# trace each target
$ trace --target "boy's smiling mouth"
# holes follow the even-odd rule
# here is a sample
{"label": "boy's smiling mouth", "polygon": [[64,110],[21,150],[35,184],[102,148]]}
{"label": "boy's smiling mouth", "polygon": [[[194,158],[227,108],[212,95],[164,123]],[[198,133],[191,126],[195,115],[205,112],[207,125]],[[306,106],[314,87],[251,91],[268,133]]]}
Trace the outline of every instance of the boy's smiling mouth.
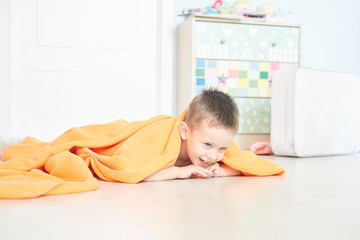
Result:
{"label": "boy's smiling mouth", "polygon": [[206,166],[210,165],[210,162],[208,162],[204,160],[201,158],[198,159],[201,161],[199,161],[201,165]]}

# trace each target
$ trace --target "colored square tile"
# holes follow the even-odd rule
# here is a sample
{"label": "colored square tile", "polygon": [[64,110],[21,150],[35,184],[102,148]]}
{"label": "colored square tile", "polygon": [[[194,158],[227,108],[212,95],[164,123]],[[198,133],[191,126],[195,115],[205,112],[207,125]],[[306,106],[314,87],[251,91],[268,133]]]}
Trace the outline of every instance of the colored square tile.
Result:
{"label": "colored square tile", "polygon": [[219,86],[218,85],[217,89],[225,93],[229,92],[228,91],[228,88],[227,87]]}
{"label": "colored square tile", "polygon": [[260,72],[260,79],[268,79],[268,72]]}
{"label": "colored square tile", "polygon": [[248,88],[239,88],[238,91],[238,96],[241,97],[247,97],[248,95]]}
{"label": "colored square tile", "polygon": [[195,90],[195,94],[197,95],[201,93],[204,88],[203,86],[199,87],[198,85]]}
{"label": "colored square tile", "polygon": [[238,78],[242,79],[246,79],[247,77],[247,71],[238,71]]}
{"label": "colored square tile", "polygon": [[220,69],[224,69],[228,70],[229,68],[229,61],[218,60],[217,63],[217,68]]}
{"label": "colored square tile", "polygon": [[256,80],[249,80],[249,87],[252,88],[258,88],[258,81]]}
{"label": "colored square tile", "polygon": [[260,77],[260,72],[258,71],[248,71],[248,79],[255,80],[259,79]]}
{"label": "colored square tile", "polygon": [[206,68],[205,70],[205,74],[206,78],[217,78],[218,74],[218,73],[217,69],[211,68]]}
{"label": "colored square tile", "polygon": [[218,69],[217,71],[217,75],[218,77],[225,76],[223,77],[228,77],[228,70],[226,69]]}
{"label": "colored square tile", "polygon": [[268,78],[270,81],[273,77],[275,71],[270,71],[269,74]]}
{"label": "colored square tile", "polygon": [[248,82],[248,80],[241,79],[243,80],[238,80],[238,87],[243,88],[248,88],[249,87]]}
{"label": "colored square tile", "polygon": [[229,69],[234,70],[239,70],[240,68],[240,62],[238,61],[230,61],[229,65]]}
{"label": "colored square tile", "polygon": [[228,93],[230,96],[237,97],[238,95],[238,88],[228,88]]}
{"label": "colored square tile", "polygon": [[250,63],[248,62],[239,62],[240,64],[240,70],[250,70]]}
{"label": "colored square tile", "polygon": [[201,76],[201,77],[205,76],[205,69],[196,69],[196,76]]}
{"label": "colored square tile", "polygon": [[237,88],[238,86],[238,80],[233,78],[228,78],[227,81],[226,86],[230,88]]}
{"label": "colored square tile", "polygon": [[258,83],[258,88],[260,88],[267,89],[269,85],[268,82],[268,80],[259,80]]}
{"label": "colored square tile", "polygon": [[279,68],[279,63],[271,63],[270,68],[272,70],[278,70]]}
{"label": "colored square tile", "polygon": [[256,88],[248,88],[248,96],[251,97],[257,97],[258,95],[258,89]]}
{"label": "colored square tile", "polygon": [[258,90],[258,96],[261,97],[269,97],[269,93],[268,89],[264,89],[260,88]]}
{"label": "colored square tile", "polygon": [[251,70],[259,70],[259,62],[251,62],[250,67]]}
{"label": "colored square tile", "polygon": [[207,60],[207,68],[216,68],[217,67],[216,60]]}
{"label": "colored square tile", "polygon": [[205,66],[205,60],[196,60],[196,67],[199,68],[204,68]]}
{"label": "colored square tile", "polygon": [[205,84],[205,78],[196,78],[196,85],[199,86],[204,86]]}
{"label": "colored square tile", "polygon": [[238,76],[238,71],[234,70],[229,70],[228,73],[229,78],[237,78]]}
{"label": "colored square tile", "polygon": [[290,64],[288,63],[280,63],[279,65],[279,69],[289,69],[290,68]]}
{"label": "colored square tile", "polygon": [[217,78],[207,78],[206,81],[206,86],[209,87],[216,87],[218,82]]}
{"label": "colored square tile", "polygon": [[260,62],[260,66],[259,70],[262,71],[269,71],[270,69],[270,63],[268,62]]}

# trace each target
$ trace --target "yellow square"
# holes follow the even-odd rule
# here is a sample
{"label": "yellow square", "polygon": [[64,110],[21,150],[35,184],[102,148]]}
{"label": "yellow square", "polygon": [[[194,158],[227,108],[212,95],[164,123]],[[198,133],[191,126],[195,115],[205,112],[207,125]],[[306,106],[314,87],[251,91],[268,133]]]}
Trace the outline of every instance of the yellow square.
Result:
{"label": "yellow square", "polygon": [[259,97],[268,97],[269,92],[268,91],[267,89],[259,89],[259,93],[258,91]]}
{"label": "yellow square", "polygon": [[268,62],[260,62],[260,71],[269,71],[270,69],[270,63]]}
{"label": "yellow square", "polygon": [[247,80],[242,79],[238,80],[238,87],[243,88],[248,88],[248,80]]}
{"label": "yellow square", "polygon": [[224,75],[224,77],[228,77],[228,70],[222,69],[218,69],[218,77]]}
{"label": "yellow square", "polygon": [[248,91],[248,96],[251,97],[258,97],[258,89],[256,88],[249,88]]}
{"label": "yellow square", "polygon": [[229,68],[229,69],[234,70],[240,70],[240,62],[238,61],[230,61]]}
{"label": "yellow square", "polygon": [[259,80],[258,83],[258,88],[268,88],[268,81],[266,80]]}

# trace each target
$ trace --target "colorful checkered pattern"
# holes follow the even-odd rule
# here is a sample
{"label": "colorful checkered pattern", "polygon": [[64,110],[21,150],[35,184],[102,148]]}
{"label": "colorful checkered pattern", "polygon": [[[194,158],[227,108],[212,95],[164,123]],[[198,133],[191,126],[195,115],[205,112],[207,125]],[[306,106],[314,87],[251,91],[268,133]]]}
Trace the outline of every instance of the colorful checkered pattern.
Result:
{"label": "colorful checkered pattern", "polygon": [[199,94],[204,88],[211,87],[215,87],[229,94],[234,97],[238,105],[240,112],[240,126],[239,133],[270,133],[270,112],[271,84],[271,80],[274,72],[280,69],[285,69],[298,67],[298,64],[267,62],[235,61],[231,60],[218,60],[196,59],[196,94]]}
{"label": "colorful checkered pattern", "polygon": [[200,93],[204,87],[217,87],[228,93],[234,97],[271,97],[271,80],[275,71],[279,69],[285,69],[299,66],[296,64],[283,63],[261,62],[231,61],[223,60],[204,60],[198,59],[196,62],[196,94]]}

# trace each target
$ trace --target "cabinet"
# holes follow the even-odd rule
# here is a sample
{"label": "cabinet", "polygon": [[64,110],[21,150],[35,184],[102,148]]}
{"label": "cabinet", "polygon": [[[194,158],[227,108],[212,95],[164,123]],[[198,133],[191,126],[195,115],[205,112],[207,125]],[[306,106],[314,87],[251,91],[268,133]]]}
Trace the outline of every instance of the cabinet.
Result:
{"label": "cabinet", "polygon": [[252,142],[269,138],[270,131],[271,87],[273,73],[280,69],[299,67],[300,63],[300,44],[301,26],[268,23],[264,22],[246,22],[242,19],[214,16],[207,16],[195,15],[187,18],[178,26],[178,57],[177,61],[178,103],[177,108],[180,113],[189,103],[194,96],[198,94],[206,87],[217,87],[230,94],[235,99],[240,111],[240,125],[239,134],[236,141],[240,148],[248,148]]}

